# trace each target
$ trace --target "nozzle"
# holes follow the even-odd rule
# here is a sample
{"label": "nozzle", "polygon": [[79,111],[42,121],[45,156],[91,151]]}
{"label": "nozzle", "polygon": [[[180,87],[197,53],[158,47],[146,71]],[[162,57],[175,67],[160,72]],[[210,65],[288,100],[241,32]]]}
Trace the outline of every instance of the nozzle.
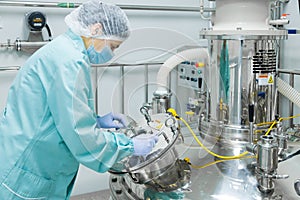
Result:
{"label": "nozzle", "polygon": [[140,111],[144,116],[148,124],[149,123],[151,122],[151,118],[148,112],[150,110],[145,106],[144,106],[140,108]]}
{"label": "nozzle", "polygon": [[170,107],[167,111],[167,113],[171,114],[173,116],[178,119],[179,118],[180,118],[175,109],[171,108]]}

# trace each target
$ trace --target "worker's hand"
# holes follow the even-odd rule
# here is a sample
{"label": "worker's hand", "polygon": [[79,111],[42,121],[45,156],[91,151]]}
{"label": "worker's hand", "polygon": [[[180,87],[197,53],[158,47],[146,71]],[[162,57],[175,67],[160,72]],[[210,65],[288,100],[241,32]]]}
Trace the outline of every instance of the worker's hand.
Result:
{"label": "worker's hand", "polygon": [[126,126],[126,121],[123,116],[119,114],[109,113],[101,117],[99,116],[97,116],[97,127],[100,128],[122,128]]}
{"label": "worker's hand", "polygon": [[134,151],[133,155],[138,156],[145,156],[149,154],[150,153],[157,142],[158,140],[158,136],[155,134],[142,134],[132,138],[133,143],[134,147]]}

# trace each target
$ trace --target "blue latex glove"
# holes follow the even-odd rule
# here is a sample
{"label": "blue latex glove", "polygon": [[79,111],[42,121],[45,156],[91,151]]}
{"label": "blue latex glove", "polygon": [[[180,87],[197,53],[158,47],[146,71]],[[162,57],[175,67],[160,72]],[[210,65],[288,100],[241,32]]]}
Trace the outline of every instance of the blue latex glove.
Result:
{"label": "blue latex glove", "polygon": [[109,113],[101,117],[99,116],[97,116],[97,127],[100,128],[122,128],[126,126],[126,121],[123,117],[123,116],[119,114]]}
{"label": "blue latex glove", "polygon": [[132,139],[134,148],[134,152],[133,155],[138,156],[145,156],[149,154],[150,153],[157,142],[158,140],[158,136],[155,134],[141,134],[143,135],[139,135],[133,138]]}

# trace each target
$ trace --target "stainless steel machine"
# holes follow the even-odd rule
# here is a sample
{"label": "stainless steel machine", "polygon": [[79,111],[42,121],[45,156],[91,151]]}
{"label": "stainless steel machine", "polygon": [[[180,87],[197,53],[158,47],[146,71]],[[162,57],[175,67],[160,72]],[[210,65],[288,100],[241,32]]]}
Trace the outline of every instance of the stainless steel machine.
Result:
{"label": "stainless steel machine", "polygon": [[[177,153],[172,154],[159,152],[155,155],[167,161],[172,158],[172,167],[166,168],[164,164],[155,165],[155,170],[148,170],[153,163],[144,164],[138,171],[150,179],[146,182],[139,182],[135,180],[130,169],[121,176],[114,173],[111,177],[110,186],[113,199],[217,199],[299,199],[299,180],[300,174],[296,163],[300,161],[295,155],[299,154],[300,145],[299,140],[299,128],[283,126],[283,121],[293,116],[283,118],[278,110],[278,96],[279,92],[292,101],[299,99],[300,95],[287,86],[278,76],[280,53],[280,44],[282,40],[287,39],[287,31],[283,28],[288,21],[282,13],[282,6],[288,1],[250,0],[215,0],[216,12],[211,15],[211,28],[200,31],[200,38],[208,40],[208,48],[187,49],[169,58],[162,66],[158,73],[157,80],[158,88],[154,93],[153,102],[146,108],[142,108],[141,112],[145,117],[141,123],[149,124],[156,120],[151,118],[160,112],[172,119],[173,127],[171,131],[183,136],[180,144],[176,143],[176,151],[172,148],[172,144],[168,142],[168,147],[164,148],[166,152],[173,149]],[[167,83],[170,72],[175,73],[177,83],[175,92],[171,93]],[[175,104],[171,106],[172,98],[176,99]],[[174,107],[178,114],[168,107]],[[162,135],[162,140],[167,140]],[[155,177],[151,178],[154,173]]]}

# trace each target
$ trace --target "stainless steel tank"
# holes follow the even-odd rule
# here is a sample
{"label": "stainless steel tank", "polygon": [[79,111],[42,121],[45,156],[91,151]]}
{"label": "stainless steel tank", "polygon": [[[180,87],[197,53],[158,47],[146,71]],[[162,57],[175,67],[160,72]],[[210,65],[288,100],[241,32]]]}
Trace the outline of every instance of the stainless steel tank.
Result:
{"label": "stainless steel tank", "polygon": [[[238,159],[227,159],[223,160],[210,155],[189,136],[189,130],[179,123],[180,131],[184,136],[185,142],[177,147],[178,158],[190,157],[192,166],[189,186],[164,191],[159,189],[159,185],[153,180],[153,187],[145,184],[137,184],[127,177],[120,177],[112,176],[110,183],[113,199],[170,199],[213,200],[217,199],[252,200],[293,200],[299,199],[299,179],[300,175],[297,170],[298,157],[279,163],[277,154],[279,148],[278,141],[281,137],[279,132],[276,137],[270,136],[263,136],[270,127],[270,123],[266,123],[274,120],[277,113],[276,102],[276,71],[279,65],[280,41],[287,38],[287,30],[271,26],[269,22],[270,0],[216,0],[216,11],[211,18],[212,28],[201,30],[200,39],[207,39],[210,57],[209,62],[200,68],[192,63],[197,61],[188,61],[180,64],[176,72],[178,87],[175,95],[181,116],[186,117],[197,137],[207,145],[211,151],[224,156],[234,156],[246,151],[246,145],[250,143],[257,147],[252,157],[245,157]],[[300,145],[284,139],[283,147],[289,146],[291,151],[298,150]],[[178,167],[183,172],[189,168]],[[290,178],[279,174],[289,174]],[[179,162],[174,160],[174,166]],[[182,162],[186,165],[185,161],[178,159]],[[183,178],[187,176],[177,176]],[[283,180],[276,179],[287,178]]]}

